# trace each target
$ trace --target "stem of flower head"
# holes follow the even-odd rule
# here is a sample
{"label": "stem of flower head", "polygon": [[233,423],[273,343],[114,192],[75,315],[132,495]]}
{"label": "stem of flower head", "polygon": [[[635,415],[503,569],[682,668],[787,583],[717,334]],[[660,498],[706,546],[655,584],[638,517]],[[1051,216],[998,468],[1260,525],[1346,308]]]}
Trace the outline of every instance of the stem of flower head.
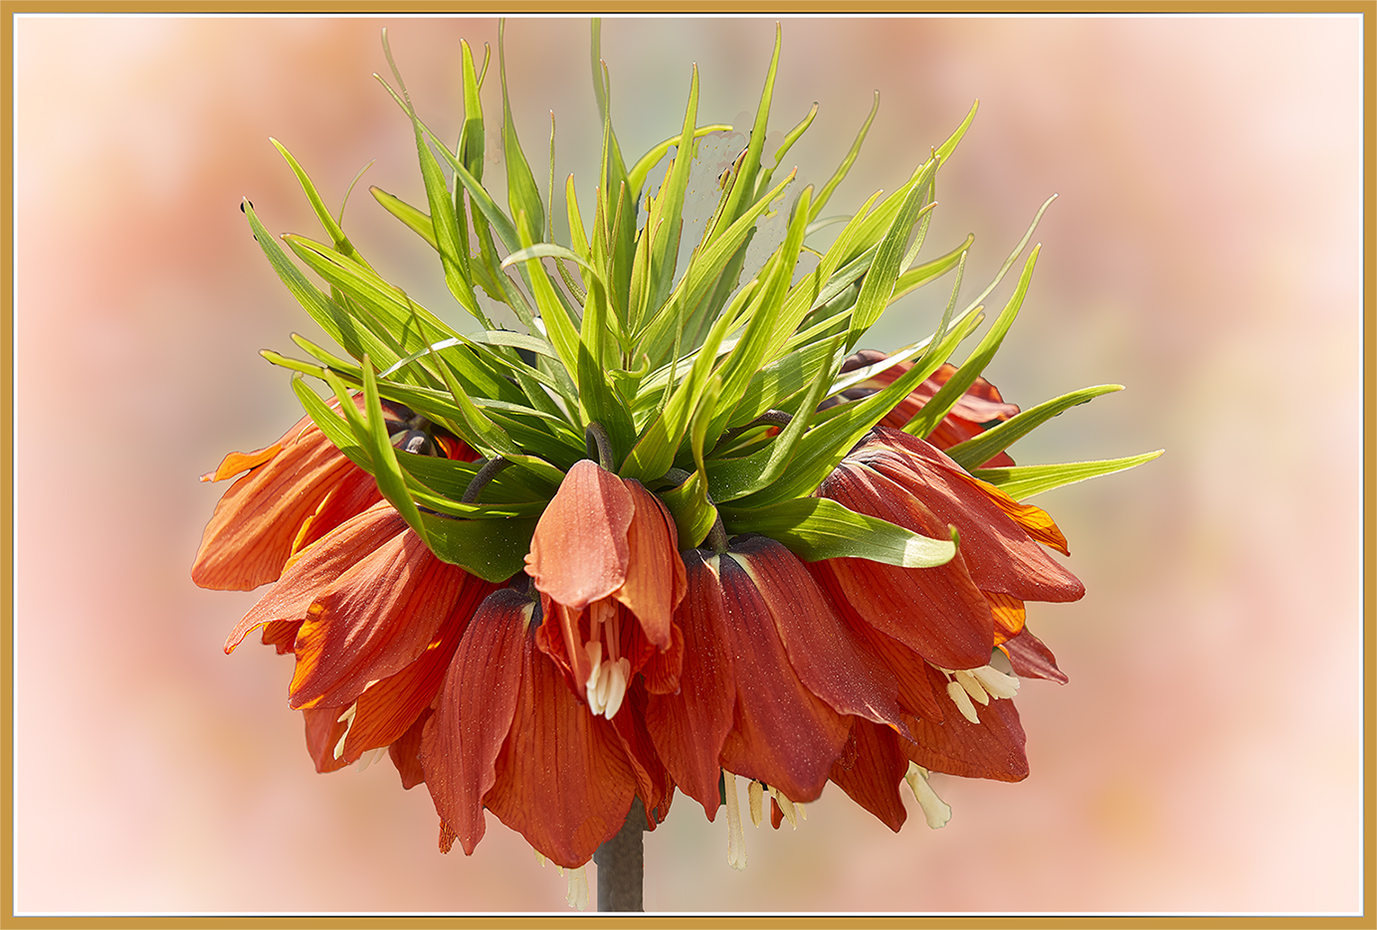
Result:
{"label": "stem of flower head", "polygon": [[469,482],[461,499],[461,503],[474,504],[482,490],[497,474],[512,464],[511,461],[499,456],[484,463],[484,464]]}
{"label": "stem of flower head", "polygon": [[593,421],[587,425],[585,433],[585,443],[589,458],[595,458],[600,466],[609,471],[616,470],[609,436],[600,423]]}
{"label": "stem of flower head", "polygon": [[770,409],[745,425],[727,430],[722,435],[718,443],[732,439],[749,430],[763,426],[776,426],[783,427],[788,425],[792,419],[792,415],[784,411],[776,409]]}

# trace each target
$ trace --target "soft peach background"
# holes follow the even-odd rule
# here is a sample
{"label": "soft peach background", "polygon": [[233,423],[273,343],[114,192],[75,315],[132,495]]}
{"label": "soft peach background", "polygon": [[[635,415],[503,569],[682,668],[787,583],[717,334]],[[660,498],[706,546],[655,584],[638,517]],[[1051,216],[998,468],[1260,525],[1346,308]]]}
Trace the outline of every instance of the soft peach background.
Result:
{"label": "soft peach background", "polygon": [[[727,867],[725,828],[681,796],[665,828],[647,837],[646,905],[654,911],[1335,912],[1361,908],[1360,420],[1361,22],[1356,16],[787,19],[775,114],[785,130],[819,100],[821,115],[789,159],[817,183],[831,174],[879,88],[883,104],[865,151],[833,206],[855,207],[876,188],[893,189],[980,97],[975,125],[942,175],[930,254],[977,234],[965,294],[976,294],[1049,193],[1061,194],[1036,235],[1045,247],[1028,303],[989,376],[1023,406],[1093,383],[1119,382],[1129,389],[1068,413],[1013,449],[1022,462],[1110,457],[1166,447],[1150,466],[1035,498],[1060,521],[1089,594],[1076,605],[1035,605],[1030,620],[1072,678],[1068,686],[1029,681],[1020,697],[1033,775],[1018,785],[936,778],[955,815],[946,829],[929,832],[918,815],[896,836],[830,789],[797,832],[748,829],[749,869]],[[496,23],[455,19],[17,17],[17,458],[15,908],[20,912],[564,911],[565,882],[496,820],[474,857],[436,852],[436,820],[425,790],[403,792],[390,765],[317,777],[303,749],[300,719],[284,706],[290,662],[252,644],[226,658],[222,638],[255,597],[195,589],[187,569],[220,489],[196,482],[228,450],[260,447],[301,415],[283,373],[254,354],[313,328],[259,254],[237,205],[249,196],[271,230],[320,234],[269,134],[289,145],[336,207],[357,171],[377,159],[349,202],[345,226],[373,263],[436,311],[458,318],[430,252],[370,200],[367,182],[423,203],[409,124],[370,74],[387,71],[378,36],[384,26],[422,114],[450,139],[459,124],[458,38],[494,45],[484,104],[497,127]],[[679,129],[692,61],[702,73],[701,121],[729,121],[755,105],[773,37],[771,19],[610,19],[603,27],[617,129],[629,158]],[[509,81],[525,151],[540,165],[557,116],[557,182],[576,169],[585,199],[596,131],[584,19],[514,19],[507,24]],[[905,302],[873,332],[877,348],[906,342],[932,327],[945,291]]]}

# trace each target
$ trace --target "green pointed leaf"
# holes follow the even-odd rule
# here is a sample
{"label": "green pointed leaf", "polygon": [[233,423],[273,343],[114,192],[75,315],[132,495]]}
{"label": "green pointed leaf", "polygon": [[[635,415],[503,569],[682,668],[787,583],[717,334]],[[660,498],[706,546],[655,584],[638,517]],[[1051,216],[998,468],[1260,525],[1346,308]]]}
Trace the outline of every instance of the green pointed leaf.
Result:
{"label": "green pointed leaf", "polygon": [[504,33],[506,20],[499,20],[498,41],[499,57],[499,70],[503,107],[502,141],[507,177],[508,200],[512,215],[519,220],[524,215],[530,240],[539,239],[545,225],[544,209],[533,173],[519,143],[512,116],[506,78]]}
{"label": "green pointed leaf", "polygon": [[981,373],[997,351],[1020,309],[1029,286],[1040,249],[1037,245],[1029,256],[1015,291],[985,337],[968,358],[929,401],[903,427],[904,431],[916,436],[927,437]]}
{"label": "green pointed leaf", "polygon": [[1157,458],[1164,450],[1116,459],[1059,464],[1016,466],[1004,468],[981,468],[971,472],[974,476],[990,483],[1015,499],[1020,501],[1039,493],[1069,484],[1135,467]]}
{"label": "green pointed leaf", "polygon": [[[813,426],[804,436],[786,474],[779,481],[743,500],[743,506],[757,507],[810,493],[864,435],[889,411],[931,374],[970,331],[968,326],[955,326],[939,346],[934,347],[925,357],[884,389],[871,396],[829,409],[818,415]],[[974,326],[979,317],[972,317],[969,326]]]}
{"label": "green pointed leaf", "polygon": [[978,467],[1050,419],[1075,406],[1086,403],[1098,396],[1122,390],[1124,386],[1112,384],[1095,386],[1068,393],[1024,411],[988,430],[947,450],[947,455],[968,470]]}
{"label": "green pointed leaf", "polygon": [[427,544],[440,560],[456,565],[489,582],[502,582],[522,571],[538,516],[503,519],[459,519],[421,511],[420,518]]}
{"label": "green pointed leaf", "polygon": [[880,97],[878,91],[875,91],[871,110],[862,125],[850,149],[837,169],[818,194],[810,209],[810,222],[815,222],[835,189],[847,175],[856,158],[878,110]]}
{"label": "green pointed leaf", "polygon": [[424,212],[376,186],[372,186],[368,189],[377,202],[414,232],[420,236],[434,249],[439,249],[435,233],[434,224],[430,216]]}
{"label": "green pointed leaf", "polygon": [[762,489],[778,479],[790,463],[819,403],[830,387],[832,379],[832,366],[838,342],[835,338],[827,344],[826,364],[814,381],[798,410],[777,437],[763,449],[742,458],[718,460],[708,463],[707,470],[711,497],[718,503],[734,500]]}
{"label": "green pointed leaf", "polygon": [[803,497],[783,501],[761,508],[720,508],[725,528],[732,534],[754,532],[776,539],[805,561],[844,557],[859,558],[909,568],[935,567],[951,560],[957,549],[955,533],[951,539],[932,539],[871,516],[855,512],[828,498]]}
{"label": "green pointed leaf", "polygon": [[303,168],[285,147],[275,138],[270,137],[269,141],[275,147],[288,163],[301,185],[314,212],[337,250],[346,257],[365,265],[367,264],[350,241],[325,205],[316,188]]}

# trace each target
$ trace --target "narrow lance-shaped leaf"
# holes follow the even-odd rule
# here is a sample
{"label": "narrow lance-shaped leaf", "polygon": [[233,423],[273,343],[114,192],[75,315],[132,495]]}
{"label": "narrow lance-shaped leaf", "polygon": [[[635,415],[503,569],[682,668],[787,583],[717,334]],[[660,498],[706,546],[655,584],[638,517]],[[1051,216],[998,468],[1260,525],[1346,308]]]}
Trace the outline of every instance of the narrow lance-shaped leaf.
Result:
{"label": "narrow lance-shaped leaf", "polygon": [[[478,305],[472,293],[472,285],[466,272],[468,241],[460,241],[459,228],[453,199],[442,172],[427,141],[427,134],[411,103],[399,71],[394,62],[384,33],[384,51],[401,91],[400,97],[382,81],[412,122],[419,162],[433,226],[436,246],[439,253],[447,285],[457,302],[487,328],[493,328],[491,323]],[[448,150],[440,146],[449,155]]]}
{"label": "narrow lance-shaped leaf", "polygon": [[763,449],[740,459],[719,460],[709,465],[710,491],[714,500],[720,503],[745,496],[769,485],[781,476],[793,457],[817,406],[831,385],[832,367],[838,341],[835,337],[828,345],[825,355],[827,362],[815,379],[798,410],[777,437]]}
{"label": "narrow lance-shaped leaf", "polygon": [[538,241],[544,226],[544,209],[534,177],[518,139],[511,111],[506,78],[504,33],[506,20],[499,20],[498,41],[498,58],[503,107],[503,123],[502,134],[504,158],[507,176],[508,201],[512,214],[520,222],[523,215],[527,224],[526,232],[532,241]]}
{"label": "narrow lance-shaped leaf", "polygon": [[853,143],[843,160],[832,176],[823,186],[810,208],[809,222],[815,222],[835,189],[847,175],[856,158],[878,110],[880,97],[877,90],[874,94],[872,106]]}
{"label": "narrow lance-shaped leaf", "polygon": [[950,561],[957,549],[955,533],[951,539],[932,539],[869,515],[857,513],[828,498],[803,497],[783,501],[764,507],[748,509],[723,506],[720,510],[727,532],[758,532],[780,541],[802,559],[809,561],[841,557],[858,558],[911,568],[935,567]]}
{"label": "narrow lance-shaped leaf", "polygon": [[985,337],[971,355],[932,398],[902,427],[905,432],[925,438],[950,410],[981,373],[997,351],[1019,311],[1027,292],[1040,250],[1039,246],[1034,248],[1028,259],[1015,291]]}
{"label": "narrow lance-shaped leaf", "polygon": [[1159,457],[1164,449],[1117,459],[1058,464],[1017,466],[1002,468],[981,468],[974,471],[974,476],[990,483],[1018,501],[1061,486],[1135,467]]}
{"label": "narrow lance-shaped leaf", "polygon": [[1060,396],[1024,411],[1004,422],[946,450],[949,457],[968,470],[978,467],[1050,419],[1075,406],[1086,403],[1101,395],[1122,390],[1124,386],[1111,384],[1089,387]]}
{"label": "narrow lance-shaped leaf", "polygon": [[269,140],[288,163],[301,185],[314,212],[337,250],[345,256],[366,266],[367,264],[326,207],[317,189],[303,168],[287,149],[277,139],[270,137]]}

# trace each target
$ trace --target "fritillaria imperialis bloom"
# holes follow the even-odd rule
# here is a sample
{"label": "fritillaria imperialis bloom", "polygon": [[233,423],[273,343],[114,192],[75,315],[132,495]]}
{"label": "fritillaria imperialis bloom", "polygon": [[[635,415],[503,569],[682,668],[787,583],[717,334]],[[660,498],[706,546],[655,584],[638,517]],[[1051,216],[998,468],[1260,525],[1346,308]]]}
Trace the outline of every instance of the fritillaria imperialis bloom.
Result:
{"label": "fritillaria imperialis bloom", "polygon": [[[209,588],[271,587],[229,635],[228,652],[253,631],[295,661],[287,703],[304,714],[309,753],[322,773],[388,751],[406,788],[425,783],[438,814],[440,847],[474,853],[492,814],[560,867],[578,869],[634,815],[655,830],[681,790],[712,819],[726,806],[731,864],[744,867],[738,775],[752,821],[796,822],[831,783],[897,832],[908,815],[898,787],[907,781],[930,827],[952,816],[929,782],[931,773],[1018,781],[1029,772],[1014,698],[1023,677],[1066,681],[1050,651],[1027,628],[1028,603],[1075,601],[1085,589],[1051,552],[1069,555],[1061,530],[1026,496],[1144,462],[1157,453],[1099,462],[1017,467],[1004,449],[1053,416],[1119,386],[1086,388],[1021,411],[981,375],[1022,305],[1039,250],[1034,249],[1009,300],[963,363],[948,360],[985,319],[980,299],[954,312],[969,241],[936,258],[918,261],[939,167],[951,157],[971,117],[893,192],[852,214],[830,246],[805,246],[866,135],[821,190],[773,174],[816,110],[763,159],[779,42],[748,142],[727,170],[696,156],[698,143],[731,127],[698,124],[695,70],[681,130],[628,167],[608,122],[589,222],[570,181],[564,190],[570,240],[560,245],[508,114],[501,136],[508,212],[487,192],[480,75],[467,44],[460,49],[465,118],[457,150],[432,137],[405,92],[395,95],[415,139],[427,197],[424,210],[375,187],[376,201],[434,249],[451,296],[479,327],[465,332],[383,280],[350,242],[299,164],[283,149],[330,241],[285,236],[285,251],[244,204],[255,238],[292,293],[348,357],[295,338],[310,361],[264,352],[269,361],[325,382],[334,401],[293,380],[307,416],[270,447],[228,457],[207,479],[237,478],[216,507],[191,574]],[[853,347],[898,295],[951,274],[952,298],[930,337],[888,354]],[[718,203],[685,267],[677,259],[689,191],[710,190]],[[782,240],[760,264],[747,264],[747,244],[768,213],[782,221]],[[476,293],[504,302],[524,331],[496,326]],[[291,257],[329,285],[313,284]],[[606,86],[594,91],[606,118]]]}

